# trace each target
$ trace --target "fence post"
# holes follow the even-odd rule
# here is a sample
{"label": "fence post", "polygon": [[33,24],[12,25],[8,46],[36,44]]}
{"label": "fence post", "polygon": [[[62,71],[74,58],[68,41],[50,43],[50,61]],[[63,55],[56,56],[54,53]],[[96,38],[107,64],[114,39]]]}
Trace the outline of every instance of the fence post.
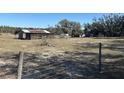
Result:
{"label": "fence post", "polygon": [[20,79],[21,79],[22,75],[23,67],[23,57],[24,53],[23,52],[19,52],[19,56],[18,67],[18,74],[17,78]]}
{"label": "fence post", "polygon": [[101,61],[102,54],[101,51],[102,45],[103,44],[99,43],[99,73],[101,73],[101,64],[102,66]]}

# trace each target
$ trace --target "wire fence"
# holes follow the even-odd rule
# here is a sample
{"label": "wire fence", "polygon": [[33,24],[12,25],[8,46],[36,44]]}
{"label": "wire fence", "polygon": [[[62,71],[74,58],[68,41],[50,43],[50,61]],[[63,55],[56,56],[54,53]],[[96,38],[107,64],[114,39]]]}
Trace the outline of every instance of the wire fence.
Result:
{"label": "wire fence", "polygon": [[80,79],[87,78],[124,78],[124,46],[117,44],[94,43],[93,43],[84,43],[80,45],[83,49],[84,50],[72,52],[68,51],[67,51],[62,54],[49,56],[46,52],[46,54],[38,54],[19,52],[19,54],[15,53],[15,54],[10,53],[4,54],[0,56],[0,78],[16,78],[20,79],[33,78],[37,79],[38,78],[45,79],[49,78],[53,79],[57,78],[62,79],[73,79],[82,78]]}

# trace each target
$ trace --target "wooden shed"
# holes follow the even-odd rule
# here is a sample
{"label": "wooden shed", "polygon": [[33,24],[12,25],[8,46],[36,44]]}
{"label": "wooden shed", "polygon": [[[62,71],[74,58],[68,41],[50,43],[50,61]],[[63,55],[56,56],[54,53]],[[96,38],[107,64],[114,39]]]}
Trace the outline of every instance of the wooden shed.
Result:
{"label": "wooden shed", "polygon": [[31,30],[23,29],[17,34],[18,36],[17,35],[18,39],[29,39],[27,40],[35,39],[39,39],[43,37],[43,36],[47,36],[51,35],[49,31],[45,30]]}

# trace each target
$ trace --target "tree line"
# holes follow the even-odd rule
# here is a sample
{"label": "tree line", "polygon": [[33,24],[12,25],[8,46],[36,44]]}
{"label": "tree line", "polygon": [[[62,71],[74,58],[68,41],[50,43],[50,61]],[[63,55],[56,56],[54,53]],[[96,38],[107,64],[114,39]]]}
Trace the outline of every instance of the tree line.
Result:
{"label": "tree line", "polygon": [[14,34],[19,28],[15,27],[5,26],[0,26],[0,33],[10,33]]}
{"label": "tree line", "polygon": [[[95,37],[119,37],[124,36],[124,15],[120,14],[109,14],[105,15],[101,16],[103,17],[97,18],[92,19],[92,22],[88,23],[86,23],[82,25],[78,22],[70,21],[66,19],[64,19],[57,23],[59,24],[55,25],[55,27],[49,27],[48,30],[54,33],[59,34],[66,33],[64,34],[68,33],[70,36],[74,37],[78,37],[83,34],[85,34],[86,37],[92,37],[90,36]],[[83,29],[80,28],[85,28]]]}

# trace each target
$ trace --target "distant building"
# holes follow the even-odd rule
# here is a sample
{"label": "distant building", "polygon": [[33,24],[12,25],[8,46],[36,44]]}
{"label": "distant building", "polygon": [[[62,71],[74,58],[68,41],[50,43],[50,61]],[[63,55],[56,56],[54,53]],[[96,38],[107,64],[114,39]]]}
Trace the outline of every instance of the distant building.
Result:
{"label": "distant building", "polygon": [[29,39],[27,40],[35,39],[39,39],[43,37],[44,36],[48,36],[52,34],[48,31],[46,30],[33,30],[35,29],[31,30],[23,29],[17,33],[17,38],[20,39]]}

